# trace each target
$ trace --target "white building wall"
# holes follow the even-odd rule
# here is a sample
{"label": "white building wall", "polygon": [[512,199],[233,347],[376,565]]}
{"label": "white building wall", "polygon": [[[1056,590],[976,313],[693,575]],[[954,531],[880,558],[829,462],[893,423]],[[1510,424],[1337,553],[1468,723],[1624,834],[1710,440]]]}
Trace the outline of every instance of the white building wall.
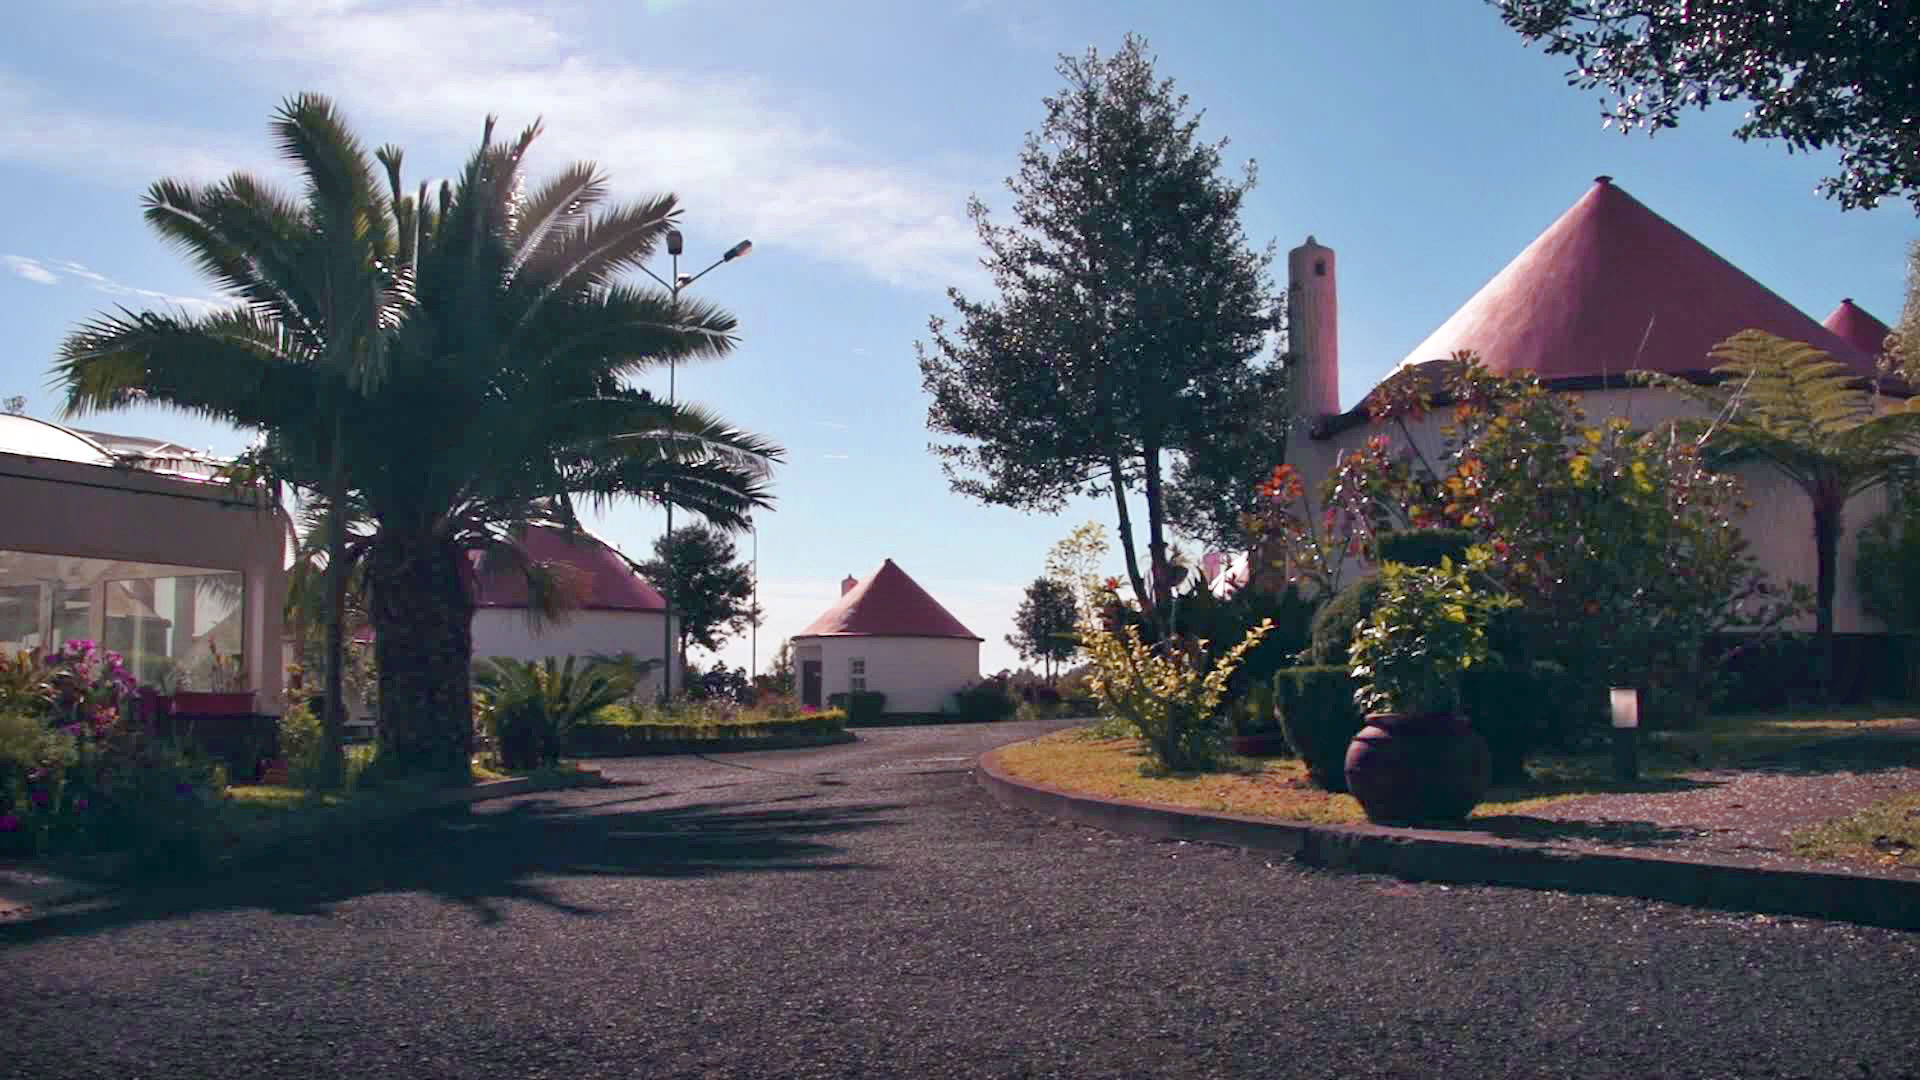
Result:
{"label": "white building wall", "polygon": [[[501,656],[527,661],[574,656],[584,659],[595,654],[631,653],[642,659],[659,659],[663,653],[663,614],[658,612],[589,610],[576,612],[563,622],[546,624],[538,635],[530,629],[523,610],[509,608],[482,608],[475,613],[472,626],[474,658]],[[642,693],[658,693],[659,684],[659,669],[641,682]],[[677,691],[683,684],[683,671],[676,659],[673,669],[673,685]]]}
{"label": "white building wall", "polygon": [[979,680],[979,641],[953,638],[847,636],[819,638],[796,644],[796,653],[817,642],[822,662],[823,695],[829,696],[849,691],[850,661],[855,658],[865,659],[867,690],[885,693],[884,711],[891,713],[933,713],[953,711],[952,693]]}
{"label": "white building wall", "polygon": [[[1753,508],[1736,520],[1755,557],[1775,584],[1798,582],[1814,588],[1818,572],[1810,501],[1789,479],[1761,463],[1734,469]],[[1855,497],[1847,505],[1839,553],[1835,603],[1835,631],[1842,633],[1880,633],[1886,627],[1863,612],[1854,580],[1859,528],[1887,508],[1887,492],[1877,489]],[[1576,395],[1589,423],[1598,424],[1612,416],[1625,416],[1638,429],[1646,429],[1683,415],[1701,416],[1698,405],[1663,391],[1642,387],[1582,392]],[[1420,451],[1437,466],[1442,448],[1441,429],[1450,423],[1451,411],[1444,408],[1406,425]],[[1368,424],[1344,432],[1320,444],[1339,454],[1360,448],[1369,436],[1388,433],[1397,446],[1404,443],[1398,423],[1389,425]],[[1810,614],[1792,625],[1793,629],[1812,631],[1815,619]],[[1317,490],[1326,473],[1306,476],[1309,488]]]}

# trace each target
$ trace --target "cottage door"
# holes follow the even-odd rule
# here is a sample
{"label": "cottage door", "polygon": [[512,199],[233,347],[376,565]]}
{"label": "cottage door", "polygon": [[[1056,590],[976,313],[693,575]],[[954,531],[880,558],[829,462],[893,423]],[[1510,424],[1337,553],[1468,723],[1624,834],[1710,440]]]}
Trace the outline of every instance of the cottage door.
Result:
{"label": "cottage door", "polygon": [[802,704],[818,707],[822,705],[822,662],[818,660],[804,660],[801,664]]}

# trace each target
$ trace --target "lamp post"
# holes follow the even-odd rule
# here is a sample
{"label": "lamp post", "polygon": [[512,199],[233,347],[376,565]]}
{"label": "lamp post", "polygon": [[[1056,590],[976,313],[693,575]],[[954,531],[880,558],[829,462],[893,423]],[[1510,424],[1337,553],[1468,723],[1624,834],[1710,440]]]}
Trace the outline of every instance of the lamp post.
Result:
{"label": "lamp post", "polygon": [[[677,229],[669,229],[666,235],[667,250],[671,260],[671,284],[643,265],[640,269],[669,292],[674,318],[678,318],[678,297],[681,291],[718,267],[750,253],[752,245],[750,240],[743,240],[728,249],[712,264],[695,274],[681,274],[678,269],[679,258],[684,250],[683,234]],[[663,559],[668,569],[663,591],[666,607],[663,620],[663,670],[661,701],[666,704],[671,698],[672,662],[674,655],[673,611],[674,599],[671,558]],[[666,513],[667,555],[671,555],[673,508],[669,470],[663,497]],[[669,414],[677,408],[677,355],[669,353]]]}
{"label": "lamp post", "polygon": [[1639,691],[1633,688],[1610,688],[1610,704],[1615,776],[1619,781],[1638,780]]}
{"label": "lamp post", "polygon": [[758,604],[758,566],[757,543],[757,523],[750,518],[750,527],[752,534],[752,556],[753,590],[752,596],[753,616],[750,626],[750,687],[757,676],[757,629],[760,618],[760,610]]}

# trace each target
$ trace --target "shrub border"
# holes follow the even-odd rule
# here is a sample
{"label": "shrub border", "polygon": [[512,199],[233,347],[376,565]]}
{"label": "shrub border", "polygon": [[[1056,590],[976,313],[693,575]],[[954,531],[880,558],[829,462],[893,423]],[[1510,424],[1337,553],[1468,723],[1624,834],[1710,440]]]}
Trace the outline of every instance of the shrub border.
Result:
{"label": "shrub border", "polygon": [[1076,793],[1010,776],[1000,764],[997,750],[980,757],[975,772],[976,780],[1001,804],[1105,830],[1159,840],[1182,840],[1277,852],[1314,867],[1396,876],[1406,880],[1496,885],[1642,898],[1709,908],[1840,920],[1903,930],[1920,929],[1920,881],[1838,870],[1787,869],[1758,863],[1695,860],[1656,854],[1599,853],[1435,830],[1362,825],[1318,825],[1164,806]]}

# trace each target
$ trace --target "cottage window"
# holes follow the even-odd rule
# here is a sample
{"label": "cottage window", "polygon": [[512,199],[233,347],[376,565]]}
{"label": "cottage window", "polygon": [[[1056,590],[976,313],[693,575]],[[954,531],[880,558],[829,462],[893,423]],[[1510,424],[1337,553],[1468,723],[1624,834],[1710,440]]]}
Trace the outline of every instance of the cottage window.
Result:
{"label": "cottage window", "polygon": [[851,658],[849,662],[849,686],[850,692],[858,693],[867,691],[866,666],[864,658]]}

